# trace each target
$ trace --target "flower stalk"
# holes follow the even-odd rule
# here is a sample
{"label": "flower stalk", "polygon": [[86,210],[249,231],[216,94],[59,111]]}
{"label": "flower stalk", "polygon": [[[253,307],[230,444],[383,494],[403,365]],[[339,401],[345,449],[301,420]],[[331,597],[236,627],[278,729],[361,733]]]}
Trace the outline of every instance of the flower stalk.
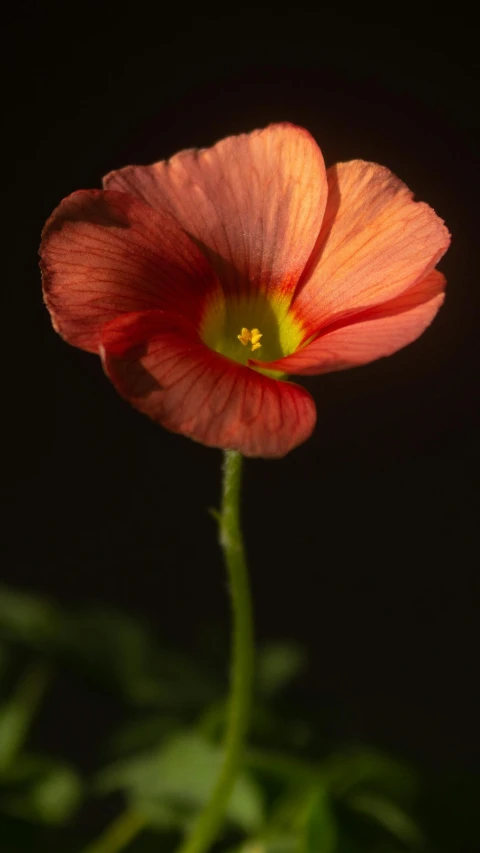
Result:
{"label": "flower stalk", "polygon": [[222,502],[218,517],[219,539],[224,555],[229,580],[233,614],[231,684],[227,729],[225,739],[223,763],[209,802],[200,816],[190,835],[179,849],[177,853],[205,853],[214,841],[221,827],[224,815],[242,760],[250,712],[253,676],[253,665],[254,649],[252,607],[246,559],[240,520],[240,499],[243,456],[237,451],[226,451],[224,456]]}
{"label": "flower stalk", "polygon": [[[254,649],[252,607],[245,552],[240,521],[240,506],[241,480],[243,457],[238,451],[226,451],[224,456],[221,510],[213,513],[219,525],[219,539],[223,552],[229,580],[233,617],[232,643],[231,684],[228,717],[222,764],[209,801],[194,826],[190,834],[178,849],[178,853],[207,853],[221,829],[226,808],[236,780],[243,756],[251,705]],[[83,853],[120,853],[146,827],[147,821],[140,813],[128,810],[111,824],[100,837],[85,849]]]}

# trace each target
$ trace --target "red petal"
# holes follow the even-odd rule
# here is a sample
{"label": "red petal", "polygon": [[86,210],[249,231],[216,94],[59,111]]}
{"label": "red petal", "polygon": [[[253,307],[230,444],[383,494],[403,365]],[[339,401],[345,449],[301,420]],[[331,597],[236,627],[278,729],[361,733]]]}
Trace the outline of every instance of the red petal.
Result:
{"label": "red petal", "polygon": [[396,299],[365,311],[348,320],[342,321],[329,327],[312,342],[286,358],[268,364],[269,368],[277,369],[290,374],[318,374],[358,366],[391,354],[417,339],[434,318],[444,299],[445,277],[435,269],[421,282]]}
{"label": "red petal", "polygon": [[301,279],[293,304],[295,312],[300,316],[310,335],[327,322],[394,298],[426,276],[448,248],[450,237],[441,219],[425,204],[413,201],[412,194],[404,184],[386,168],[362,160],[338,164],[328,170],[328,200],[321,232],[314,251]]}
{"label": "red petal", "polygon": [[226,290],[233,292],[261,288],[291,295],[318,236],[325,208],[327,187],[325,169],[320,149],[306,130],[286,123],[273,125],[263,130],[224,139],[209,149],[183,151],[172,158],[149,166],[130,166],[107,175],[103,183],[108,188],[125,191],[137,196],[158,210],[169,210],[205,252]]}
{"label": "red petal", "polygon": [[77,192],[62,201],[48,221],[43,232],[41,250],[44,296],[56,328],[68,342],[89,351],[98,352],[101,328],[108,322],[122,313],[149,308],[160,308],[186,313],[194,323],[200,323],[202,312],[209,297],[223,298],[220,286],[205,257],[171,217],[157,212],[138,200],[123,193],[91,190]]}
{"label": "red petal", "polygon": [[166,312],[150,311],[123,315],[103,329],[102,341],[105,370],[119,392],[134,406],[171,431],[183,434],[206,445],[228,449],[237,449],[247,456],[281,457],[310,436],[316,421],[315,404],[307,391],[297,385],[272,379],[222,356],[205,346],[192,326]]}

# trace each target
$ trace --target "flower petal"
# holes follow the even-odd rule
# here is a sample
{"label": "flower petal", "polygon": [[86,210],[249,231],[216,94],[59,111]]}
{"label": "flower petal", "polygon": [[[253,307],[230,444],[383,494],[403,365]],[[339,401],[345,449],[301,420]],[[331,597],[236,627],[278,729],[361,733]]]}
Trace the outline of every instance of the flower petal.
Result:
{"label": "flower petal", "polygon": [[316,143],[306,130],[286,123],[272,125],[263,130],[227,138],[208,149],[182,151],[172,158],[149,166],[132,166],[110,173],[103,181],[107,188],[125,191],[139,197],[156,209],[171,212],[207,255],[226,291],[236,293],[260,288],[286,295],[287,305],[318,236],[325,208],[327,186],[323,157]]}
{"label": "flower petal", "polygon": [[387,169],[376,164],[358,160],[339,164],[328,170],[328,200],[321,232],[314,250],[300,282],[292,306],[306,327],[306,336],[318,331],[320,326],[332,320],[392,299],[425,277],[435,266],[448,247],[450,236],[443,222],[427,204],[413,201],[411,191]]}
{"label": "flower petal", "polygon": [[136,312],[117,318],[104,328],[102,338],[102,354],[105,370],[119,392],[134,406],[171,431],[181,433],[209,446],[240,450],[245,456],[281,457],[310,436],[316,421],[315,404],[307,391],[297,385],[272,379],[222,356],[204,345],[192,325],[178,317],[161,311]]}
{"label": "flower petal", "polygon": [[193,322],[199,323],[210,298],[223,299],[221,288],[213,271],[203,255],[175,221],[170,216],[155,211],[137,199],[123,193],[88,190],[76,192],[62,201],[47,222],[43,232],[41,250],[44,295],[56,329],[67,341],[85,350],[98,352],[101,328],[119,314],[149,308],[160,308],[186,313]]}
{"label": "flower petal", "polygon": [[425,279],[395,299],[364,311],[350,319],[334,323],[310,343],[290,356],[268,364],[269,368],[279,370],[288,374],[311,375],[354,367],[390,355],[417,339],[432,321],[444,300],[445,277],[437,270],[432,270]]}

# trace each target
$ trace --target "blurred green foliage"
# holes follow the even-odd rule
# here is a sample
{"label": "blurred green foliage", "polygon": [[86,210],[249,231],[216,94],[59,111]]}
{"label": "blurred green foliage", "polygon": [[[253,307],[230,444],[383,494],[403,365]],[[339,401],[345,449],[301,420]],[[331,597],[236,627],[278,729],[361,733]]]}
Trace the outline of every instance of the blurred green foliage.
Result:
{"label": "blurred green foliage", "polygon": [[[0,587],[0,852],[7,853],[78,853],[118,815],[140,815],[142,828],[126,848],[133,853],[168,853],[187,830],[208,798],[219,768],[225,713],[225,665],[199,649],[195,660],[165,648],[140,621],[105,607],[61,608],[53,603]],[[224,830],[214,853],[479,853],[480,784],[477,777],[430,774],[373,748],[354,745],[325,746],[314,711],[299,716],[293,682],[306,665],[305,653],[293,643],[278,642],[266,645],[258,651],[255,704],[249,749],[228,806]],[[34,745],[42,739],[42,719],[53,714],[55,727],[63,725],[47,698],[66,677],[89,695],[109,697],[113,727],[93,734],[96,769],[79,769],[71,756],[44,754]],[[90,739],[73,709],[69,730],[78,724],[80,740]]]}
{"label": "blurred green foliage", "polygon": [[[131,808],[148,817],[151,825],[182,830],[192,823],[197,813],[208,801],[220,768],[222,755],[220,747],[207,742],[198,732],[190,731],[169,737],[148,752],[125,759],[106,768],[98,775],[97,790],[101,793],[107,793],[113,790],[120,790],[124,792]],[[259,830],[263,822],[261,791],[250,776],[244,772],[238,778],[227,808],[226,819],[248,833]]]}

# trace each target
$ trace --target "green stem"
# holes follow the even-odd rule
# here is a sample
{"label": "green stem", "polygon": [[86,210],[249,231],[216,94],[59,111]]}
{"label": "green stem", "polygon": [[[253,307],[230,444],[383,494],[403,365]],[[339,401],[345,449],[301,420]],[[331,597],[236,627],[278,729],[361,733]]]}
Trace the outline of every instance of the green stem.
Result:
{"label": "green stem", "polygon": [[230,586],[233,616],[233,639],[229,715],[225,740],[223,763],[209,801],[190,834],[177,853],[205,853],[214,841],[222,825],[225,811],[235,782],[243,755],[245,737],[249,720],[253,675],[253,654],[254,650],[252,608],[245,553],[240,522],[240,495],[242,464],[242,455],[235,451],[226,451],[224,459],[222,503],[219,521],[220,544],[223,550]]}
{"label": "green stem", "polygon": [[[219,540],[223,551],[229,579],[233,614],[233,640],[229,712],[223,762],[209,801],[190,834],[177,853],[205,853],[214,841],[222,825],[224,815],[238,772],[243,756],[245,736],[249,719],[253,678],[253,654],[254,650],[252,608],[245,553],[240,523],[240,495],[242,464],[242,455],[235,451],[225,451],[221,511],[213,513],[219,525]],[[84,849],[83,853],[117,853],[125,848],[146,825],[146,820],[137,812],[127,810],[112,823],[100,838]]]}
{"label": "green stem", "polygon": [[85,849],[83,853],[117,853],[125,848],[139,833],[146,826],[146,820],[142,815],[132,810],[127,810],[112,822],[101,836]]}

